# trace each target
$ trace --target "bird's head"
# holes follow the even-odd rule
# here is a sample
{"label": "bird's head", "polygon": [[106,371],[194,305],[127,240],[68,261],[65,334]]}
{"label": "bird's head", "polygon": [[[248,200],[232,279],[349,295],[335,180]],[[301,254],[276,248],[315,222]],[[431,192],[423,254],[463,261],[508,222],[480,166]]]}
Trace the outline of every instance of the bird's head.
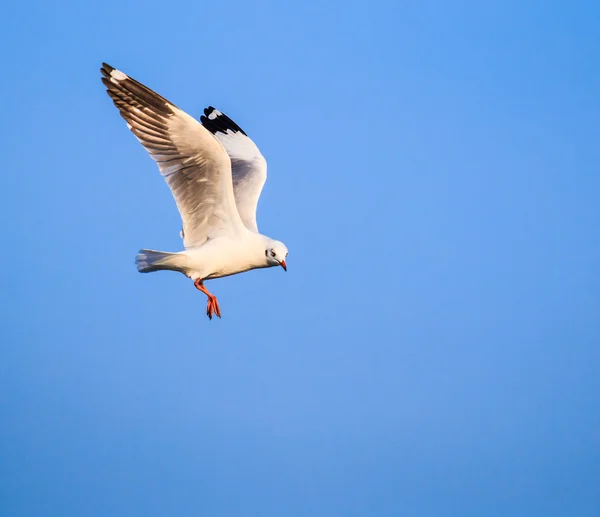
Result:
{"label": "bird's head", "polygon": [[265,251],[265,254],[268,266],[281,266],[287,272],[287,267],[286,260],[288,253],[288,249],[283,243],[278,241],[270,240],[267,244]]}

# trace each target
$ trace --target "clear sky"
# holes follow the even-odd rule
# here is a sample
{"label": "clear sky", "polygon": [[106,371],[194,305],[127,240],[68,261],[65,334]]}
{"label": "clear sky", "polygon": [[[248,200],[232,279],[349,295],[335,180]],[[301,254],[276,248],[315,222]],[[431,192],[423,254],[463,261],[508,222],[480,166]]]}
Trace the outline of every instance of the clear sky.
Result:
{"label": "clear sky", "polygon": [[[600,509],[600,9],[597,2],[516,1],[222,2],[35,2],[3,5],[0,35],[3,167],[0,212],[2,223],[0,361],[0,514],[4,517],[103,516],[598,516]],[[152,159],[126,128],[99,81],[102,60],[148,85],[197,118],[211,104],[231,116],[255,141],[269,162],[269,177],[259,205],[259,229],[289,245],[288,268],[257,271],[207,283],[220,300],[224,319],[209,321],[205,315],[206,299],[185,277],[172,272],[138,275],[132,262],[139,247],[181,250],[179,215]]]}

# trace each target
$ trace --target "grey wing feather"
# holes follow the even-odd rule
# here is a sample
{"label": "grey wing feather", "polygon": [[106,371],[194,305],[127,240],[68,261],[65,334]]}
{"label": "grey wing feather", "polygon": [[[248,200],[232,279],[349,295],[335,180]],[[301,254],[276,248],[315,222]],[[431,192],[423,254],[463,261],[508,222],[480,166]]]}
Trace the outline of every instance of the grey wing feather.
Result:
{"label": "grey wing feather", "polygon": [[156,93],[130,77],[104,63],[101,70],[103,76],[102,80],[109,95],[130,129],[157,163],[160,171],[171,189],[182,218],[185,247],[199,246],[209,238],[224,233],[239,230],[243,225],[236,207],[232,184],[231,162],[222,144],[196,120]]}
{"label": "grey wing feather", "polygon": [[256,145],[236,123],[224,114],[211,106],[205,109],[201,121],[204,127],[214,135],[225,148],[231,160],[233,187],[237,209],[243,222],[248,229],[257,232],[256,211],[259,198],[267,176],[267,166],[266,161]]}

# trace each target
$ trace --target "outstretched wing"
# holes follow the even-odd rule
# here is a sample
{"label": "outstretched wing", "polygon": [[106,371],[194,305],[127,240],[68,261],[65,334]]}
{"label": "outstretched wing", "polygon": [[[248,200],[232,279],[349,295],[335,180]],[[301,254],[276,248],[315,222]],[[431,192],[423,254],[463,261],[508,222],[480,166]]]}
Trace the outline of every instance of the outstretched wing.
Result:
{"label": "outstretched wing", "polygon": [[130,129],[157,163],[161,173],[171,189],[183,221],[184,244],[186,248],[202,245],[209,237],[234,232],[244,228],[236,207],[232,185],[231,162],[223,146],[196,120],[150,89],[107,64],[103,64],[101,69],[103,82],[109,95]]}
{"label": "outstretched wing", "polygon": [[256,211],[259,198],[267,176],[267,168],[266,161],[255,144],[237,124],[224,114],[211,106],[205,109],[201,121],[204,127],[214,135],[224,146],[231,160],[233,185],[235,200],[240,217],[247,228],[258,233],[256,218]]}

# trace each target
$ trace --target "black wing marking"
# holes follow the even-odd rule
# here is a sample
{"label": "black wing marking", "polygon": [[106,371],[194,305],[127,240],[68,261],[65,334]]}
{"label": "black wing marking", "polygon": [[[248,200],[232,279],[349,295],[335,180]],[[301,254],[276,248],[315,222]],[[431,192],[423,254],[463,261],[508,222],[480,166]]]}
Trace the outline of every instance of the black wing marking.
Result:
{"label": "black wing marking", "polygon": [[232,130],[235,133],[239,132],[246,136],[248,135],[232,120],[228,116],[211,106],[204,109],[204,115],[199,118],[205,128],[213,134],[218,132],[227,133],[228,130]]}

